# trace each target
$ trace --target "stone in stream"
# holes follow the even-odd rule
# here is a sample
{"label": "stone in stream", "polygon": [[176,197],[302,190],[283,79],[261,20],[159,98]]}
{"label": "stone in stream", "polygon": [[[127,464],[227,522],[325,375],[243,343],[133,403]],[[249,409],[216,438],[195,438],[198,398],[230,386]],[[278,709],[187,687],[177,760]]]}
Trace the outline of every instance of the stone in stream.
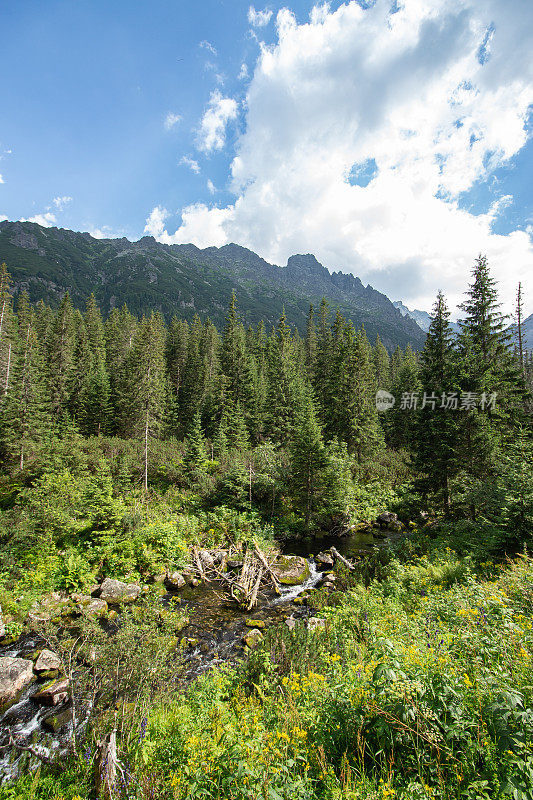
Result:
{"label": "stone in stream", "polygon": [[325,551],[318,553],[315,557],[315,561],[319,566],[330,567],[334,567],[334,558],[330,552]]}
{"label": "stone in stream", "polygon": [[112,604],[120,604],[133,602],[138,598],[142,588],[137,584],[133,583],[127,584],[116,579],[106,578],[103,582],[100,588],[100,599]]}
{"label": "stone in stream", "polygon": [[256,619],[247,619],[245,622],[246,626],[252,628],[263,629],[266,627],[266,623],[264,620]]}
{"label": "stone in stream", "polygon": [[48,649],[43,649],[39,654],[34,666],[35,672],[39,673],[58,670],[61,670],[62,665],[59,656],[54,652]]}
{"label": "stone in stream", "polygon": [[300,585],[311,576],[308,561],[304,557],[291,555],[286,555],[280,557],[272,567],[272,571],[280,584],[287,585]]}
{"label": "stone in stream", "polygon": [[258,628],[254,628],[244,635],[243,640],[249,648],[254,648],[260,644],[263,640],[263,635]]}
{"label": "stone in stream", "polygon": [[179,589],[185,586],[186,582],[183,576],[180,572],[175,571],[171,572],[167,572],[164,582],[167,587],[174,590]]}
{"label": "stone in stream", "polygon": [[0,711],[4,711],[10,705],[15,702],[18,696],[25,687],[34,680],[33,667],[33,662],[28,659],[5,656],[0,658]]}
{"label": "stone in stream", "polygon": [[55,706],[65,701],[68,697],[69,679],[64,679],[59,681],[53,681],[49,684],[45,685],[41,690],[33,695],[31,699],[41,704],[51,706]]}
{"label": "stone in stream", "polygon": [[58,733],[61,729],[71,722],[73,718],[72,708],[68,708],[49,716],[42,721],[42,726],[46,729],[54,733]]}

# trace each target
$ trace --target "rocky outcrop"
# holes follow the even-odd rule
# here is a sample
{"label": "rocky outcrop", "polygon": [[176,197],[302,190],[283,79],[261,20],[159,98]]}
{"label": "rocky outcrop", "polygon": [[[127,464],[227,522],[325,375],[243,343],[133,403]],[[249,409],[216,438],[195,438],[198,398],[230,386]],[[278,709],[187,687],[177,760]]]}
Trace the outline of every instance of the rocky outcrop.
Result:
{"label": "rocky outcrop", "polygon": [[4,656],[0,658],[0,710],[15,702],[21,691],[30,683],[34,680],[33,667],[33,662],[28,659]]}
{"label": "rocky outcrop", "polygon": [[306,559],[300,556],[294,556],[288,555],[286,556],[281,556],[272,567],[272,571],[280,584],[287,585],[299,585],[309,578],[310,574],[309,565]]}
{"label": "rocky outcrop", "polygon": [[138,584],[132,583],[128,584],[111,578],[106,578],[101,585],[99,592],[99,599],[111,604],[124,604],[134,602],[139,596],[141,592],[141,588]]}

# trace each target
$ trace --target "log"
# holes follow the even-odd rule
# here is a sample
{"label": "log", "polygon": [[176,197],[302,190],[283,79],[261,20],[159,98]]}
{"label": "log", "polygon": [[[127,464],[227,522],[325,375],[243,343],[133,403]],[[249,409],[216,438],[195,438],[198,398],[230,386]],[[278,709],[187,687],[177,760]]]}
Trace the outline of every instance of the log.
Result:
{"label": "log", "polygon": [[330,551],[334,557],[343,563],[350,571],[354,571],[355,569],[354,565],[344,557],[340,554],[336,548],[332,546],[330,549]]}
{"label": "log", "polygon": [[257,557],[263,566],[266,571],[270,576],[274,585],[275,590],[279,595],[281,592],[280,585],[276,576],[270,567],[264,555],[260,550],[254,542],[254,549]]}

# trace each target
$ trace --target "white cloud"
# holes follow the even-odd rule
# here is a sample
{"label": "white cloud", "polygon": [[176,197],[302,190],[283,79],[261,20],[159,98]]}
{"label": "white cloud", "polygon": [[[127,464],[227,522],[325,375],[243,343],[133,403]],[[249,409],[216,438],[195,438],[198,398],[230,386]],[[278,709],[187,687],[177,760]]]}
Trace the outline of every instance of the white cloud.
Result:
{"label": "white cloud", "polygon": [[108,226],[105,225],[100,228],[98,227],[90,227],[87,232],[95,239],[106,239],[113,238],[113,230]]}
{"label": "white cloud", "polygon": [[270,21],[273,12],[271,10],[265,9],[261,11],[256,11],[254,7],[250,5],[248,12],[248,22],[254,27],[263,27],[267,25]]}
{"label": "white cloud", "polygon": [[180,122],[182,118],[181,115],[177,114],[173,112],[168,112],[165,118],[164,126],[167,131],[171,129]]}
{"label": "white cloud", "polygon": [[208,41],[204,40],[199,43],[199,47],[203,49],[205,49],[213,55],[215,56],[217,55],[217,51],[215,47]]}
{"label": "white cloud", "polygon": [[160,206],[156,206],[152,211],[146,221],[146,224],[144,229],[144,233],[155,237],[161,240],[165,233],[164,228],[164,224],[170,213],[164,208]]}
{"label": "white cloud", "polygon": [[197,161],[189,156],[183,155],[179,162],[180,165],[187,166],[192,171],[197,174],[199,174],[201,170],[199,165]]}
{"label": "white cloud", "polygon": [[61,212],[66,206],[72,202],[73,198],[70,196],[58,196],[53,199],[53,203],[56,208]]}
{"label": "white cloud", "polygon": [[217,190],[214,184],[211,179],[208,179],[207,182],[207,188],[210,193],[211,194],[215,194]]}
{"label": "white cloud", "polygon": [[225,143],[226,129],[227,124],[232,120],[236,119],[238,112],[238,103],[232,98],[223,96],[218,89],[211,93],[210,99],[201,121],[197,140],[198,148],[206,152],[222,149]]}
{"label": "white cloud", "polygon": [[6,215],[2,214],[0,214],[0,222],[8,220],[8,217]]}
{"label": "white cloud", "polygon": [[[277,41],[271,48],[263,45],[246,97],[246,129],[238,140],[230,174],[236,201],[224,209],[196,204],[183,209],[181,225],[173,236],[162,227],[159,237],[168,241],[192,241],[200,245],[238,241],[278,264],[295,252],[314,252],[327,267],[352,272],[411,307],[430,308],[437,289],[444,289],[452,305],[461,300],[474,258],[480,252],[486,252],[506,303],[511,303],[517,281],[529,277],[533,268],[533,246],[527,231],[517,229],[506,235],[493,234],[493,225],[511,198],[501,198],[484,213],[476,215],[460,207],[460,194],[514,156],[527,142],[526,117],[533,100],[533,4],[514,0],[411,0],[391,14],[389,0],[378,0],[367,11],[353,0],[332,11],[325,4],[314,9],[307,24],[299,24],[289,9],[282,9],[276,17]],[[224,147],[226,123],[237,116],[237,102],[214,92],[204,115],[199,134],[199,147],[207,152]],[[353,167],[374,160],[376,173],[367,186],[350,184]]]}
{"label": "white cloud", "polygon": [[242,63],[238,77],[239,80],[244,80],[248,78],[249,76],[249,72],[246,63]]}
{"label": "white cloud", "polygon": [[5,183],[5,179],[4,181],[2,174],[0,174],[0,184],[1,184]]}
{"label": "white cloud", "polygon": [[34,215],[33,217],[26,219],[21,219],[20,222],[29,222],[38,224],[44,227],[49,227],[53,226],[57,224],[57,218],[52,212],[46,211],[46,212]]}

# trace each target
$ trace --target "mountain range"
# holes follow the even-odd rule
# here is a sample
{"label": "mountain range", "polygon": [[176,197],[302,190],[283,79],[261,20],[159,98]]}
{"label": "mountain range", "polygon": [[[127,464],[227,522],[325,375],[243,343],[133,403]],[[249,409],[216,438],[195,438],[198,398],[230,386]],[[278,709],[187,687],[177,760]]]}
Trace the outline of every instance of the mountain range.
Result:
{"label": "mountain range", "polygon": [[45,228],[35,223],[2,221],[0,225],[0,262],[6,262],[13,279],[15,294],[26,288],[33,303],[41,299],[56,306],[67,289],[75,306],[82,307],[92,291],[104,313],[125,303],[136,314],[159,309],[167,318],[175,314],[189,320],[196,314],[203,318],[209,316],[217,326],[222,326],[233,289],[236,294],[240,313],[245,324],[256,324],[262,319],[268,328],[276,324],[284,308],[289,322],[304,333],[310,302],[316,307],[324,297],[333,311],[338,307],[343,315],[358,327],[363,324],[371,342],[378,335],[389,349],[410,344],[417,349],[423,346],[425,334],[414,320],[402,314],[387,297],[369,285],[365,286],[358,277],[338,271],[331,273],[310,254],[290,256],[285,267],[270,264],[252,251],[235,244],[201,249],[191,244],[165,245],[146,235],[134,243],[125,238],[97,239],[88,234],[60,228]]}

